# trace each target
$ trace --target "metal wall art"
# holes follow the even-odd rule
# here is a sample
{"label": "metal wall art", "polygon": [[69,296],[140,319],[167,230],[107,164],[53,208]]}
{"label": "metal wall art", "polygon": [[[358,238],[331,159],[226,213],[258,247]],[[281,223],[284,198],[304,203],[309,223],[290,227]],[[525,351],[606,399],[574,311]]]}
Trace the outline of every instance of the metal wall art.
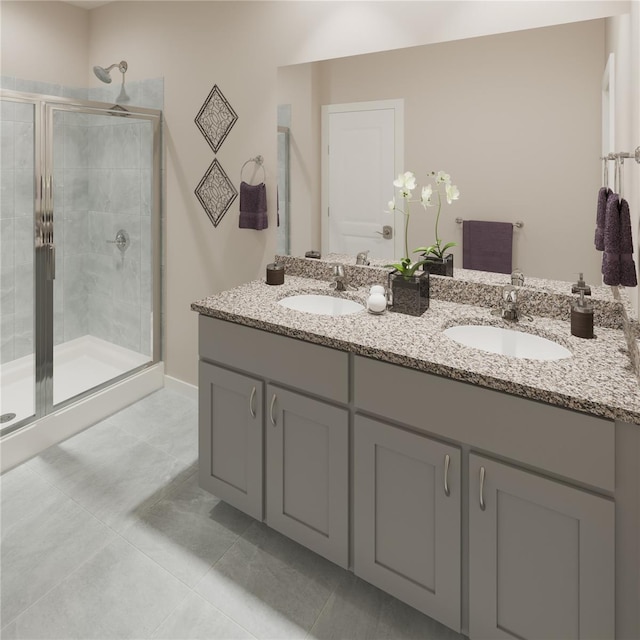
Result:
{"label": "metal wall art", "polygon": [[202,205],[214,226],[216,227],[239,194],[220,164],[216,157],[195,190],[195,194]]}
{"label": "metal wall art", "polygon": [[216,84],[214,86],[194,120],[196,124],[212,148],[216,154],[238,118],[235,112]]}

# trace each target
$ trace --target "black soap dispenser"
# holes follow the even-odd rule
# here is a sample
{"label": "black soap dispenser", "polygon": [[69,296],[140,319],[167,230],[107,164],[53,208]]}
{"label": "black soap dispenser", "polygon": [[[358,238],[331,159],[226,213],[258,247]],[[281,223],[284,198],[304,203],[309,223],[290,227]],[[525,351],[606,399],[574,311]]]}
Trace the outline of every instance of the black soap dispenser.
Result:
{"label": "black soap dispenser", "polygon": [[572,293],[579,293],[579,298],[572,304],[571,313],[571,334],[577,337],[589,339],[594,338],[593,325],[594,327],[594,307],[592,302],[585,299],[585,295],[591,295],[591,289],[584,281],[582,272],[580,273],[578,283],[572,286]]}

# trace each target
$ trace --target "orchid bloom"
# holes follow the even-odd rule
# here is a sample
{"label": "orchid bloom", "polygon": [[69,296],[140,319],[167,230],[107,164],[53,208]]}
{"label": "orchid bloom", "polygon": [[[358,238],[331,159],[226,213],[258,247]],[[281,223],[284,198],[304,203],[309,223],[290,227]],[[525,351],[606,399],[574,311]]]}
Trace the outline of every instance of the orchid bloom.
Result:
{"label": "orchid bloom", "polygon": [[387,213],[393,213],[396,209],[395,198],[388,202],[388,210],[384,211]]}
{"label": "orchid bloom", "polygon": [[431,184],[430,184],[422,188],[421,199],[421,203],[424,207],[431,206],[431,198],[433,191]]}
{"label": "orchid bloom", "polygon": [[404,174],[400,174],[393,184],[396,188],[400,189],[401,195],[404,198],[409,198],[411,195],[411,191],[416,188],[416,180],[415,175],[411,172],[405,172]]}
{"label": "orchid bloom", "polygon": [[439,171],[436,176],[435,180],[436,184],[440,184],[444,183],[446,185],[450,185],[451,181],[450,175],[446,173],[443,171]]}
{"label": "orchid bloom", "polygon": [[459,190],[456,185],[452,185],[446,182],[445,187],[447,202],[449,204],[451,204],[453,200],[459,199],[460,194]]}

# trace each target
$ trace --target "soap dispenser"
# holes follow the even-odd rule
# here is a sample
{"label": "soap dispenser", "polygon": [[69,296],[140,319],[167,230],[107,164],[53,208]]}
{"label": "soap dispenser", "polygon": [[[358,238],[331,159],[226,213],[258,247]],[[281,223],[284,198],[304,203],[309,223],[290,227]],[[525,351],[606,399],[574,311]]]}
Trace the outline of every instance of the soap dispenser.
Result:
{"label": "soap dispenser", "polygon": [[594,307],[592,302],[585,299],[585,295],[591,295],[591,289],[585,283],[581,272],[578,283],[572,286],[572,293],[579,293],[579,298],[572,304],[571,313],[571,334],[577,337],[590,339],[594,337],[593,327],[594,325]]}

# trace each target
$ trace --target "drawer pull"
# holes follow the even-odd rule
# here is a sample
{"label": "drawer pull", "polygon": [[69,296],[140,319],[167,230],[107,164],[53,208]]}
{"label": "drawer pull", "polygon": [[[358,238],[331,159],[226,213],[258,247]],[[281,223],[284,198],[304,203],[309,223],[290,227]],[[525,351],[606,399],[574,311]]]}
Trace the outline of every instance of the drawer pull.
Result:
{"label": "drawer pull", "polygon": [[256,393],[256,386],[253,386],[249,402],[249,409],[251,417],[254,419],[256,418],[256,414],[254,406],[254,402]]}
{"label": "drawer pull", "polygon": [[450,497],[450,491],[448,483],[448,475],[450,463],[450,456],[446,453],[444,460],[444,490],[445,496]]}
{"label": "drawer pull", "polygon": [[484,501],[484,497],[483,495],[484,491],[485,473],[485,468],[480,466],[480,477],[479,494],[479,498],[480,508],[483,512],[486,508],[486,505]]}
{"label": "drawer pull", "polygon": [[273,411],[277,396],[274,392],[271,402],[270,407],[270,420],[273,426],[276,426],[276,422],[274,416]]}

